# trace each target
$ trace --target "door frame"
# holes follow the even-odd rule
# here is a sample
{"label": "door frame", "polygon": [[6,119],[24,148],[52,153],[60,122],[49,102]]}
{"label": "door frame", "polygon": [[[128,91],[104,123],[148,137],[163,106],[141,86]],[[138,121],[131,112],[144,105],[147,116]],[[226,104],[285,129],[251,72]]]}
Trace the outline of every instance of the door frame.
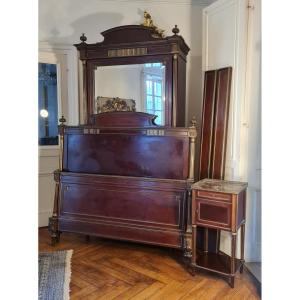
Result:
{"label": "door frame", "polygon": [[[54,63],[57,64],[58,91],[58,120],[63,113],[69,125],[78,125],[79,120],[78,89],[78,66],[77,51],[73,45],[55,45],[45,42],[39,42],[39,60],[50,63]],[[39,167],[38,171],[39,181],[39,188],[44,189],[47,196],[39,193],[38,200],[39,206],[38,210],[39,216],[39,226],[48,226],[48,218],[52,215],[54,194],[55,186],[53,178],[53,171],[58,168],[59,163],[59,145],[54,145],[50,146],[39,146]],[[64,85],[65,90],[62,97],[62,89],[61,85]],[[64,55],[63,59],[59,59],[62,55]],[[61,77],[64,72],[63,79]]]}
{"label": "door frame", "polygon": [[79,124],[79,100],[78,93],[79,95],[78,74],[78,60],[77,49],[73,45],[63,44],[52,44],[48,42],[44,42],[40,41],[39,44],[39,52],[48,52],[56,54],[62,54],[66,56],[67,78],[67,96],[66,103],[68,110],[65,116],[66,120],[66,124],[75,126]]}

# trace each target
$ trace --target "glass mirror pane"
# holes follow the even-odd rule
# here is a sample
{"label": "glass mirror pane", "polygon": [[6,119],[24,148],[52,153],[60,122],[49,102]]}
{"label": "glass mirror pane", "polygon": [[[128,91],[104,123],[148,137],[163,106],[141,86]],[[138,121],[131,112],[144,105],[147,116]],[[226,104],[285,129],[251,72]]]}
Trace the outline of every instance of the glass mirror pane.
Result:
{"label": "glass mirror pane", "polygon": [[155,109],[158,110],[162,110],[162,98],[160,97],[155,97]]}
{"label": "glass mirror pane", "polygon": [[58,145],[58,110],[57,87],[57,67],[55,64],[39,63],[38,66],[38,109],[39,117],[38,115],[39,135],[39,145]]}
{"label": "glass mirror pane", "polygon": [[139,111],[157,115],[158,116],[155,121],[157,125],[164,125],[165,103],[165,65],[160,62],[153,62],[153,63],[106,66],[99,66],[95,72],[95,104],[94,113],[99,113],[118,110],[127,111]]}
{"label": "glass mirror pane", "polygon": [[157,124],[161,124],[162,122],[162,112],[160,111],[156,111],[156,113],[154,113],[158,116],[157,117],[155,121]]}

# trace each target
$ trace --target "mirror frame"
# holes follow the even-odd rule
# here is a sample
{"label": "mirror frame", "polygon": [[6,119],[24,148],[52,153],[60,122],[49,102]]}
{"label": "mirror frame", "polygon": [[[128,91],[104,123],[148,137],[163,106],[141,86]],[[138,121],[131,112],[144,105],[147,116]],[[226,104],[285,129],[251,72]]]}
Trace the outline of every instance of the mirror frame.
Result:
{"label": "mirror frame", "polygon": [[87,97],[88,109],[91,113],[91,111],[95,114],[94,110],[95,104],[95,73],[96,69],[107,66],[122,65],[143,64],[147,63],[160,62],[164,64],[165,66],[165,105],[164,109],[165,115],[164,114],[165,125],[170,125],[172,118],[171,112],[172,104],[172,60],[170,56],[164,55],[159,56],[135,57],[134,58],[124,57],[120,58],[102,59],[91,61],[87,63],[87,69],[91,76],[90,80],[88,80],[88,84],[89,84]]}
{"label": "mirror frame", "polygon": [[88,124],[90,116],[94,114],[95,92],[95,71],[98,67],[105,66],[133,64],[139,64],[155,62],[162,62],[166,65],[165,76],[165,126],[185,126],[185,108],[186,78],[186,57],[189,51],[189,48],[182,37],[178,35],[179,30],[176,26],[173,30],[174,35],[167,37],[157,37],[153,28],[140,25],[128,25],[112,28],[101,33],[105,38],[101,43],[89,44],[85,43],[87,39],[84,33],[81,37],[81,43],[73,45],[78,49],[79,57],[82,62],[82,102],[83,118],[80,118],[84,124]]}

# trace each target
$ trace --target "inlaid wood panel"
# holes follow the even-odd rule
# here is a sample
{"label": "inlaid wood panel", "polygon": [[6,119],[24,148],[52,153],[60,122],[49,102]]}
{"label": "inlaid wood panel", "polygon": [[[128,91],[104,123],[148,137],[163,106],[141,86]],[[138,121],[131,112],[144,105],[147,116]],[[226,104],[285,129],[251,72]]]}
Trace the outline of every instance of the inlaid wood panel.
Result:
{"label": "inlaid wood panel", "polygon": [[220,201],[214,201],[203,199],[196,199],[195,223],[203,226],[212,227],[223,227],[229,229],[231,224],[231,204],[219,202]]}

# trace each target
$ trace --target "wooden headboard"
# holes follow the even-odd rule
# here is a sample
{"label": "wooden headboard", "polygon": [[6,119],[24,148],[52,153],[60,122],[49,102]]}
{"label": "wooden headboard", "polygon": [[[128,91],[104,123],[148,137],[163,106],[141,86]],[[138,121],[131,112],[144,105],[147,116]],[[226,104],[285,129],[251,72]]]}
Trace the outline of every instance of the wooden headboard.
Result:
{"label": "wooden headboard", "polygon": [[78,127],[66,127],[64,133],[64,150],[63,171],[82,173],[87,173],[107,175],[115,175],[158,178],[175,179],[187,179],[189,174],[188,170],[189,162],[189,142],[188,129],[170,128],[125,128],[111,128],[84,126]]}

